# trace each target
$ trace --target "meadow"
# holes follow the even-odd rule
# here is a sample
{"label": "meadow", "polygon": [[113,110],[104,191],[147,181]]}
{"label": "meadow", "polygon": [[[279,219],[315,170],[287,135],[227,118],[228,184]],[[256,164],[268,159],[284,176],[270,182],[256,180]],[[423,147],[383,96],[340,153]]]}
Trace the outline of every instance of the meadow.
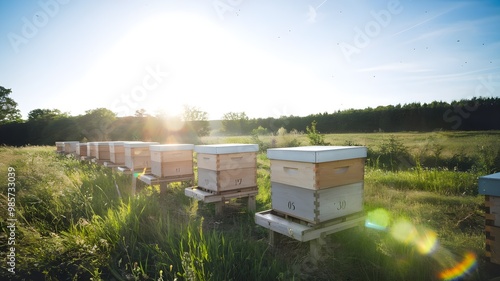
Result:
{"label": "meadow", "polygon": [[[267,244],[267,230],[254,224],[254,214],[246,210],[244,202],[235,200],[227,204],[222,215],[215,215],[213,206],[192,200],[184,195],[185,183],[170,184],[165,190],[157,186],[142,186],[135,197],[130,194],[131,178],[99,165],[80,161],[68,156],[56,155],[54,147],[0,147],[0,184],[7,187],[9,167],[15,169],[15,274],[2,269],[0,277],[22,280],[372,280],[458,280],[489,280],[500,275],[499,266],[489,263],[485,252],[484,213],[484,196],[477,194],[477,178],[500,170],[500,131],[463,132],[340,134],[325,135],[325,141],[332,145],[363,145],[368,147],[368,157],[365,171],[364,202],[367,218],[379,226],[350,229],[328,236],[322,259],[315,266],[308,258],[309,246],[283,236],[274,248]],[[204,137],[202,143],[258,143],[261,150],[258,156],[258,181],[257,212],[271,208],[269,165],[265,150],[270,147],[308,145],[307,134],[282,131],[274,136]],[[8,196],[5,188],[0,196],[2,204],[0,251],[5,265],[9,251]],[[407,225],[408,235],[401,237],[392,229]],[[425,238],[421,241],[410,239],[411,235]],[[461,264],[463,273],[453,272]],[[463,266],[466,260],[470,261],[469,266]]]}

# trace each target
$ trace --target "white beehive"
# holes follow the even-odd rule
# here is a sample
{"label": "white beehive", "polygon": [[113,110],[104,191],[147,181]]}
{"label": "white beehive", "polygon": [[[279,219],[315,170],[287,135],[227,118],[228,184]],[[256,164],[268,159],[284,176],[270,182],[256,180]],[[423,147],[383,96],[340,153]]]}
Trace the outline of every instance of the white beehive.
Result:
{"label": "white beehive", "polygon": [[197,154],[198,176],[198,186],[202,188],[216,192],[221,192],[242,189],[257,186],[256,181],[257,166],[256,163],[256,153],[258,150],[258,145],[254,144],[219,144],[215,145],[198,145],[194,147]]}
{"label": "white beehive", "polygon": [[75,154],[76,152],[77,145],[79,144],[79,141],[65,141],[64,144],[64,152],[67,154]]}
{"label": "white beehive", "polygon": [[486,209],[485,216],[486,250],[486,255],[492,263],[500,264],[500,173],[496,173],[480,177],[478,181],[478,188],[479,194],[485,195],[485,205]]}
{"label": "white beehive", "polygon": [[134,170],[143,169],[147,169],[151,168],[151,162],[150,145],[155,145],[159,142],[124,142],[125,158],[125,164],[129,169]]}
{"label": "white beehive", "polygon": [[193,175],[193,154],[194,144],[162,144],[160,145],[150,145],[151,161],[151,173],[156,176],[163,178],[164,177],[177,177]]}
{"label": "white beehive", "polygon": [[88,157],[93,158],[97,157],[96,156],[97,151],[97,147],[94,144],[94,142],[87,142],[87,151]]}
{"label": "white beehive", "polygon": [[87,143],[79,143],[76,148],[76,154],[77,156],[86,157],[87,155]]}
{"label": "white beehive", "polygon": [[109,142],[109,146],[110,160],[111,162],[117,165],[125,165],[125,155],[124,142],[119,141]]}
{"label": "white beehive", "polygon": [[59,153],[64,153],[64,142],[60,141],[59,142],[55,142],[56,148],[56,152]]}
{"label": "white beehive", "polygon": [[312,223],[319,223],[343,216],[362,211],[363,197],[364,163],[366,156],[366,147],[332,146],[307,146],[301,147],[269,149],[267,155],[270,160],[272,203],[273,210]]}

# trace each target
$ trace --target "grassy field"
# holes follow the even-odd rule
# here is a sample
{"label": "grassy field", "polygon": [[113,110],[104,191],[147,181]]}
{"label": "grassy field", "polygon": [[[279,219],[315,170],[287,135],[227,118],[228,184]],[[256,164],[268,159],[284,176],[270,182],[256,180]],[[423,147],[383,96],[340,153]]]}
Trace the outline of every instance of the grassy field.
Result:
{"label": "grassy field", "polygon": [[[455,280],[450,269],[460,265],[467,269],[465,261],[475,265],[463,276],[464,280],[489,280],[500,275],[499,267],[489,263],[485,255],[484,212],[484,196],[477,195],[477,177],[497,169],[495,157],[498,153],[498,132],[433,132],[435,133],[361,134],[326,135],[324,139],[334,145],[359,144],[368,146],[371,158],[365,172],[364,203],[370,227],[347,230],[328,236],[322,260],[313,266],[308,257],[309,245],[285,237],[272,249],[267,244],[267,230],[255,225],[252,213],[246,211],[242,202],[232,201],[225,209],[223,215],[215,216],[213,206],[192,201],[184,195],[182,184],[173,184],[166,190],[160,190],[158,186],[143,186],[137,196],[130,196],[130,176],[115,173],[104,167],[56,155],[53,147],[0,148],[0,185],[8,186],[8,167],[15,168],[15,244],[15,275],[3,269],[0,276],[21,280],[185,280]],[[246,142],[260,141],[261,146],[282,146],[295,142],[307,145],[306,135],[288,133],[278,136],[203,138],[204,143]],[[271,208],[270,193],[269,160],[263,152],[258,157],[258,183],[257,212]],[[2,207],[0,249],[4,262],[10,250],[7,241],[12,232],[8,225],[8,208]],[[6,187],[0,197],[3,206],[8,206],[8,195]],[[456,159],[457,169],[435,165],[442,163],[449,164],[451,159]],[[460,166],[458,155],[474,163]],[[480,150],[481,146],[491,156],[488,160]]]}

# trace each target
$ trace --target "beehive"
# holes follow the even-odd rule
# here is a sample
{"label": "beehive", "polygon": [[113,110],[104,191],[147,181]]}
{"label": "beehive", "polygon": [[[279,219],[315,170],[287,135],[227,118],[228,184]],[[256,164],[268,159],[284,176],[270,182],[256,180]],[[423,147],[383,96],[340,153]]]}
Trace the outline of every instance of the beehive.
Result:
{"label": "beehive", "polygon": [[266,154],[270,160],[272,204],[272,209],[279,212],[314,224],[362,211],[363,198],[364,163],[366,156],[366,147],[332,146],[307,146],[301,147],[269,149]]}
{"label": "beehive", "polygon": [[56,148],[56,152],[59,153],[64,153],[64,142],[55,142]]}
{"label": "beehive", "polygon": [[257,166],[256,163],[256,153],[258,150],[258,145],[254,144],[219,144],[215,145],[198,145],[194,147],[197,154],[198,176],[198,186],[207,190],[218,192],[232,191],[257,186],[256,179]]}
{"label": "beehive", "polygon": [[65,141],[64,144],[64,152],[67,154],[75,154],[77,146],[80,143],[77,141]]}
{"label": "beehive", "polygon": [[128,168],[132,170],[136,170],[148,168],[151,168],[151,162],[150,145],[155,145],[159,142],[125,142],[124,144],[125,160],[125,164]]}
{"label": "beehive", "polygon": [[161,178],[168,177],[177,177],[193,175],[193,154],[194,144],[162,144],[160,145],[150,145],[151,159],[151,173],[156,176]]}
{"label": "beehive", "polygon": [[110,159],[111,162],[117,165],[125,165],[125,155],[124,142],[116,141],[109,143],[109,147]]}
{"label": "beehive", "polygon": [[95,158],[97,153],[97,146],[94,145],[95,142],[87,142],[87,151],[88,157],[93,158]]}
{"label": "beehive", "polygon": [[485,205],[486,209],[485,218],[486,248],[486,255],[492,263],[500,264],[500,173],[498,173],[480,177],[478,181],[478,188],[479,194],[485,195]]}
{"label": "beehive", "polygon": [[87,155],[87,143],[79,143],[76,148],[76,155],[83,157],[86,157]]}
{"label": "beehive", "polygon": [[110,161],[110,148],[109,144],[112,142],[107,141],[105,142],[94,142],[93,144],[95,147],[95,156],[97,160],[106,161]]}

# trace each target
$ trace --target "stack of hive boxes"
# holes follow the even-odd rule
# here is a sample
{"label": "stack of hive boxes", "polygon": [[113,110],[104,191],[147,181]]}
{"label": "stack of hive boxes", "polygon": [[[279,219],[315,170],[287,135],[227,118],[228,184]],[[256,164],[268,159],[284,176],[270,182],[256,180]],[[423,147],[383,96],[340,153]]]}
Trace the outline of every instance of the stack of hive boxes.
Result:
{"label": "stack of hive boxes", "polygon": [[486,208],[485,219],[486,247],[486,255],[492,263],[500,264],[500,173],[496,173],[490,175],[479,177],[478,184],[479,194],[485,195],[485,204]]}
{"label": "stack of hive boxes", "polygon": [[79,141],[65,141],[64,144],[64,152],[67,154],[71,154],[75,155],[76,154],[77,146],[79,145]]}
{"label": "stack of hive boxes", "polygon": [[218,193],[227,192],[250,188],[257,188],[257,184],[256,180],[257,176],[256,153],[258,150],[258,144],[220,144],[216,145],[198,145],[194,147],[197,154],[198,180],[198,187],[210,192]]}
{"label": "stack of hive boxes", "polygon": [[55,142],[56,146],[56,152],[59,153],[64,153],[64,142],[60,141],[59,142]]}
{"label": "stack of hive boxes", "polygon": [[76,148],[76,155],[82,157],[87,157],[87,143],[79,143]]}
{"label": "stack of hive boxes", "polygon": [[109,147],[110,142],[108,141],[104,142],[94,142],[93,144],[95,147],[95,158],[101,162],[108,161],[110,161],[110,145]]}
{"label": "stack of hive boxes", "polygon": [[95,158],[96,156],[97,150],[97,146],[94,145],[94,142],[87,142],[87,154],[89,158]]}
{"label": "stack of hive boxes", "polygon": [[193,177],[193,154],[194,144],[164,144],[160,145],[150,145],[151,157],[151,173],[159,178]]}
{"label": "stack of hive boxes", "polygon": [[151,169],[151,161],[150,146],[158,144],[158,142],[124,142],[125,160],[125,164],[128,168],[132,170]]}
{"label": "stack of hive boxes", "polygon": [[307,146],[300,147],[269,149],[266,154],[270,160],[272,203],[272,209],[276,212],[314,225],[334,219],[363,211],[363,192],[364,166],[366,155],[366,147],[342,146]]}
{"label": "stack of hive boxes", "polygon": [[124,142],[119,141],[109,142],[109,148],[110,160],[113,164],[118,165],[125,165],[125,157]]}

